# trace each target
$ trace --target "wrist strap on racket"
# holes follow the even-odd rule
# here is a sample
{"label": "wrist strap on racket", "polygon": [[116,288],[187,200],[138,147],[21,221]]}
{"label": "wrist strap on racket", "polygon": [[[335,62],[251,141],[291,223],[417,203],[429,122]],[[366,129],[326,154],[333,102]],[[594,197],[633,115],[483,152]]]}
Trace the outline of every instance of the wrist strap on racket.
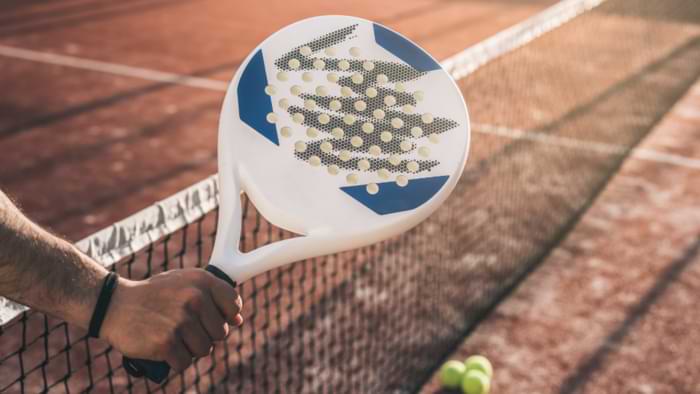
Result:
{"label": "wrist strap on racket", "polygon": [[226,274],[220,269],[213,265],[207,265],[205,269],[205,270],[209,272],[218,278],[226,282],[230,285],[235,288],[236,286],[236,282],[234,281]]}

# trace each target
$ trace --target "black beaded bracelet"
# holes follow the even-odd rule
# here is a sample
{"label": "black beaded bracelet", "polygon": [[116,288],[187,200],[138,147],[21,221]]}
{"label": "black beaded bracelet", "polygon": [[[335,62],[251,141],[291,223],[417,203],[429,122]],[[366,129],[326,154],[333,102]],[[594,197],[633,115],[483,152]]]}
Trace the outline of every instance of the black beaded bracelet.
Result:
{"label": "black beaded bracelet", "polygon": [[90,337],[98,338],[100,331],[102,325],[108,309],[113,293],[117,286],[118,280],[118,275],[114,272],[110,272],[105,278],[96,304],[93,312],[89,326],[89,331],[88,333]]}

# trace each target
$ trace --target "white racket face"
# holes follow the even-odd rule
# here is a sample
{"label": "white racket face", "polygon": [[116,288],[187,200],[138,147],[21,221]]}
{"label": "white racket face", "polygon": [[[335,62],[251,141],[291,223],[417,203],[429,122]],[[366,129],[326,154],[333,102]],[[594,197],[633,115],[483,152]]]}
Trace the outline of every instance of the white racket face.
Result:
{"label": "white racket face", "polygon": [[[277,226],[305,235],[323,234],[325,238],[339,239],[348,249],[405,231],[429,215],[452,191],[464,167],[469,145],[469,124],[467,110],[460,92],[452,79],[431,56],[401,35],[371,21],[345,16],[323,16],[304,20],[284,28],[267,39],[242,63],[229,88],[222,112],[219,147],[222,204],[238,204],[238,194],[242,188],[266,218]],[[223,220],[241,220],[234,216]]]}

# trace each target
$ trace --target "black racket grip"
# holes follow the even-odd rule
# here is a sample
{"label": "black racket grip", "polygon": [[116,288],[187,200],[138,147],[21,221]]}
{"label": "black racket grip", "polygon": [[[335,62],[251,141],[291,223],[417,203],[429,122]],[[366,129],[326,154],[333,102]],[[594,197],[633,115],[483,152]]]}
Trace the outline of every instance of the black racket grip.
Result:
{"label": "black racket grip", "polygon": [[168,376],[170,371],[170,367],[165,361],[156,361],[140,359],[134,359],[124,356],[123,359],[123,366],[129,375],[136,378],[145,377],[158,384],[162,383]]}
{"label": "black racket grip", "polygon": [[[170,371],[170,367],[165,361],[156,361],[140,359],[133,359],[125,356],[123,359],[123,366],[127,373],[133,377],[144,377],[158,384],[162,383],[168,376]],[[222,271],[213,265],[209,265],[204,269],[218,278],[228,283],[233,287],[236,288],[236,283]]]}

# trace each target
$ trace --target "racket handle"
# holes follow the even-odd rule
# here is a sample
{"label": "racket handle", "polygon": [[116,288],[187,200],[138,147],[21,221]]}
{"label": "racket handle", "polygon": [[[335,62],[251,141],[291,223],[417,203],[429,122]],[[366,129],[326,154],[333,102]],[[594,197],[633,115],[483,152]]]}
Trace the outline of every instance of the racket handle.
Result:
{"label": "racket handle", "polygon": [[236,288],[237,285],[235,281],[234,281],[226,274],[220,269],[213,265],[206,265],[208,266],[204,269],[215,276],[220,279],[226,282],[234,288]]}
{"label": "racket handle", "polygon": [[[168,377],[170,371],[170,367],[165,361],[156,361],[140,359],[133,359],[125,356],[123,359],[123,366],[127,373],[133,377],[145,377],[154,382],[160,384]],[[218,278],[228,283],[233,287],[236,288],[236,283],[222,271],[213,265],[209,265],[204,269]]]}
{"label": "racket handle", "polygon": [[167,377],[169,375],[170,367],[165,361],[156,361],[140,359],[134,359],[124,356],[123,359],[123,366],[129,375],[136,378],[145,377],[158,384],[162,383]]}

